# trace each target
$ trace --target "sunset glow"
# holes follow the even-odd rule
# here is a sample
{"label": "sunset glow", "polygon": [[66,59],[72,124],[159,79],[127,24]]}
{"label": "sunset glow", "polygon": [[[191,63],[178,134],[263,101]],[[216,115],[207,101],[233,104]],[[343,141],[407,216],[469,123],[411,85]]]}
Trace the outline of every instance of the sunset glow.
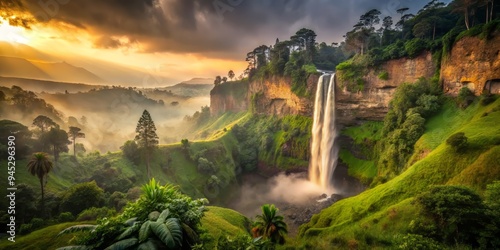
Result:
{"label": "sunset glow", "polygon": [[28,44],[30,40],[25,36],[25,32],[24,28],[20,27],[14,26],[9,25],[8,21],[7,21],[2,18],[0,18],[0,41],[4,41],[12,43],[17,43]]}

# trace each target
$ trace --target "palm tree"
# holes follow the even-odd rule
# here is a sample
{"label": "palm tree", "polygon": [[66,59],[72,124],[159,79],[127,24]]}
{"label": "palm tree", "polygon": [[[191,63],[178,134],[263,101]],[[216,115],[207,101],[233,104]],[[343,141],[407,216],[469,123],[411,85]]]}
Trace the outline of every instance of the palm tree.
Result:
{"label": "palm tree", "polygon": [[32,158],[28,164],[27,163],[28,170],[34,177],[35,175],[39,178],[41,187],[41,193],[42,211],[42,215],[43,217],[44,209],[44,180],[48,174],[53,168],[53,164],[49,159],[47,154],[43,152],[36,152],[38,153],[34,153]]}
{"label": "palm tree", "polygon": [[262,211],[262,215],[256,215],[256,221],[252,230],[254,238],[261,236],[265,239],[268,239],[272,242],[280,244],[284,244],[285,240],[284,236],[288,233],[287,228],[287,224],[283,221],[283,217],[277,214],[279,210],[272,204],[266,204],[261,207]]}

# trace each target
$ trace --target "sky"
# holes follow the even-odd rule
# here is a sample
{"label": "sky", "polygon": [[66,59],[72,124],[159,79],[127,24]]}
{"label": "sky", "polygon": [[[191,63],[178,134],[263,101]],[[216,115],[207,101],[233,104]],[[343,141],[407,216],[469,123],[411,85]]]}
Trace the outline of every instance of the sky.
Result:
{"label": "sky", "polygon": [[272,45],[276,39],[285,40],[301,28],[309,28],[316,32],[318,42],[341,42],[345,33],[350,30],[362,14],[371,9],[376,8],[382,12],[381,18],[390,14],[397,21],[400,15],[395,12],[397,8],[408,7],[413,14],[429,1],[394,0],[219,0],[39,0],[0,0],[0,40],[23,43],[45,52],[69,56],[85,56],[158,73],[167,77],[173,81],[195,77],[210,77],[227,74],[229,69],[233,69],[238,76],[246,67],[245,54],[261,44]]}

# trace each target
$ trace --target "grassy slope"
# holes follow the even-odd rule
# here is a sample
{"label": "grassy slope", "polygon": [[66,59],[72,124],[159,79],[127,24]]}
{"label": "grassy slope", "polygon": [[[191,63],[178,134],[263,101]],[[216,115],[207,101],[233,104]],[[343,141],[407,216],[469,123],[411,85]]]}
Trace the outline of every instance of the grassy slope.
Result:
{"label": "grassy slope", "polygon": [[[39,250],[54,249],[69,245],[69,241],[77,234],[71,234],[57,237],[57,234],[64,229],[70,226],[81,224],[86,224],[86,222],[72,222],[70,223],[64,223],[51,226],[42,229],[31,233],[25,236],[17,237],[15,243],[12,243],[3,238],[0,242],[0,249],[9,249],[13,250],[20,249],[28,249]],[[221,236],[235,236],[239,234],[248,234],[249,226],[249,220],[244,216],[233,210],[217,207],[207,207],[209,208],[202,220],[203,228],[207,230],[209,234],[215,238],[212,244],[216,244],[216,240]],[[207,246],[207,249],[212,249],[211,247]]]}
{"label": "grassy slope", "polygon": [[[500,98],[496,102],[485,107],[481,106],[476,103],[464,111],[459,110],[450,103],[446,104],[441,112],[429,120],[426,132],[417,143],[415,152],[422,158],[400,175],[388,182],[366,191],[357,196],[342,200],[314,216],[310,222],[301,227],[301,236],[305,247],[312,246],[327,249],[333,246],[344,247],[351,245],[357,245],[361,247],[377,247],[384,248],[391,244],[398,235],[403,234],[408,230],[410,223],[418,213],[419,208],[412,203],[413,198],[433,185],[450,184],[463,184],[480,191],[484,189],[485,185],[499,179],[500,151]],[[444,142],[448,136],[456,132],[464,132],[469,139],[469,145],[466,152],[462,154],[456,153]],[[419,151],[427,152],[423,157]],[[486,111],[488,116],[482,116]]]}

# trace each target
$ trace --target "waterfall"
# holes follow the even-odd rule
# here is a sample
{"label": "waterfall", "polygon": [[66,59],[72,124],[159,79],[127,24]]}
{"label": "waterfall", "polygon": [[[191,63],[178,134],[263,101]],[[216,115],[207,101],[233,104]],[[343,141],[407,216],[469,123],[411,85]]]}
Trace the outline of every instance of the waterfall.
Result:
{"label": "waterfall", "polygon": [[331,180],[337,163],[338,152],[338,148],[334,147],[334,143],[336,135],[335,124],[335,75],[324,74],[319,78],[318,82],[315,100],[312,134],[311,157],[309,168],[309,180],[326,190],[332,188]]}

